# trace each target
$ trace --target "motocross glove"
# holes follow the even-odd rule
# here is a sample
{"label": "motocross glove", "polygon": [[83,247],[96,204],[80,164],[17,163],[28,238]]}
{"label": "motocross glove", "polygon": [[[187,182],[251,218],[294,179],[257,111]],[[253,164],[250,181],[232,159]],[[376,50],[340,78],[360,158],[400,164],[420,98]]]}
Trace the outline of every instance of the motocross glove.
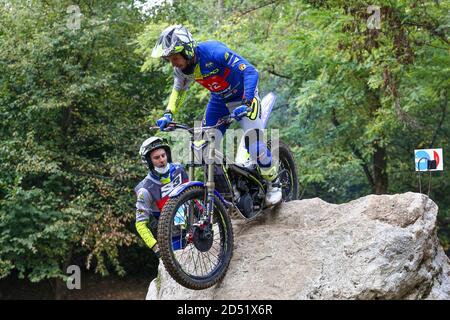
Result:
{"label": "motocross glove", "polygon": [[233,110],[231,116],[237,120],[239,121],[240,120],[244,117],[247,116],[247,110],[248,106],[244,105],[242,105]]}
{"label": "motocross glove", "polygon": [[156,124],[159,126],[161,131],[168,125],[168,123],[172,121],[172,115],[169,113],[165,113],[164,116],[157,120]]}

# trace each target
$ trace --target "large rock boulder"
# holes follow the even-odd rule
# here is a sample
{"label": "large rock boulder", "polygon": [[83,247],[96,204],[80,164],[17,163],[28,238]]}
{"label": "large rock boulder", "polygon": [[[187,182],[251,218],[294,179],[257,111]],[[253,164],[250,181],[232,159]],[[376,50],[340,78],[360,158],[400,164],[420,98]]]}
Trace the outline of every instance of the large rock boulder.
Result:
{"label": "large rock boulder", "polygon": [[160,263],[159,276],[150,285],[146,299],[345,299],[450,299],[450,264],[436,236],[436,218],[438,210],[437,205],[424,194],[410,193],[393,195],[371,195],[340,205],[330,204],[317,198],[284,203],[258,220],[252,222],[234,221],[235,242],[234,254],[225,278],[212,288],[200,291],[186,289],[175,282]]}

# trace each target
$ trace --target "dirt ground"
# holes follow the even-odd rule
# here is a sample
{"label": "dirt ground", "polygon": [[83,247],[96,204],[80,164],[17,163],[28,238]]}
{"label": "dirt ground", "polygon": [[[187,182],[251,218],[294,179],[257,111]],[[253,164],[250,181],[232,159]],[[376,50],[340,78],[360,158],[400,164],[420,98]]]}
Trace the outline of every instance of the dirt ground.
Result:
{"label": "dirt ground", "polygon": [[56,294],[55,283],[48,281],[43,281],[39,283],[31,283],[25,280],[19,280],[16,278],[11,278],[0,281],[0,300],[41,300],[56,299],[79,300],[143,300],[146,296],[149,284],[152,279],[150,276],[128,276],[123,278],[116,276],[102,277],[98,275],[90,273],[88,274],[84,273],[81,279],[81,289],[68,290],[64,282],[61,283],[58,297]]}

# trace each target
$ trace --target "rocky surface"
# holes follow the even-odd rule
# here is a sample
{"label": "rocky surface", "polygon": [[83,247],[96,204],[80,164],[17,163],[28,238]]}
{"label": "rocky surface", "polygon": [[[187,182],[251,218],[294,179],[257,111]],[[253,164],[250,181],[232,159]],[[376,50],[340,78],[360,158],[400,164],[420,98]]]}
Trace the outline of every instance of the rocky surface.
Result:
{"label": "rocky surface", "polygon": [[330,204],[318,198],[286,202],[254,222],[234,221],[235,243],[234,254],[227,273],[222,282],[209,289],[198,291],[189,290],[177,284],[160,264],[159,277],[150,284],[147,299],[430,299],[450,299],[450,269],[449,260],[439,243],[436,233],[436,219],[438,208],[435,203],[423,194],[409,193],[393,195],[371,195],[340,205]]}

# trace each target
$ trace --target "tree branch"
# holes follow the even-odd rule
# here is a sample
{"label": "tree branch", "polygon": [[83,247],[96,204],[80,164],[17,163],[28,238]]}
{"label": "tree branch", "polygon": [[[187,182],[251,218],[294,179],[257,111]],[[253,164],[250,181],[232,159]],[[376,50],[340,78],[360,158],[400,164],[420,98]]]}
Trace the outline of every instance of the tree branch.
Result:
{"label": "tree branch", "polygon": [[272,18],[275,11],[280,2],[279,2],[274,6],[273,7],[271,13],[268,20],[267,27],[265,31],[265,35],[267,39],[269,35],[269,29],[271,28]]}
{"label": "tree branch", "polygon": [[268,67],[267,72],[269,73],[276,76],[287,79],[292,79],[292,77],[281,74],[273,70],[274,66],[271,66],[270,70]]}
{"label": "tree branch", "polygon": [[391,94],[393,99],[394,105],[394,109],[399,120],[407,125],[411,128],[417,131],[424,129],[422,125],[418,123],[418,121],[412,117],[406,112],[402,108],[400,102],[400,95],[398,91],[399,84],[399,80],[392,74],[390,70],[386,67],[383,72],[383,78],[384,84],[383,89],[385,92],[385,94]]}
{"label": "tree branch", "polygon": [[243,16],[247,14],[262,8],[276,3],[280,1],[281,0],[274,0],[267,3],[263,4],[262,4],[258,6],[248,9],[245,11],[241,13],[237,16],[238,18]]}

